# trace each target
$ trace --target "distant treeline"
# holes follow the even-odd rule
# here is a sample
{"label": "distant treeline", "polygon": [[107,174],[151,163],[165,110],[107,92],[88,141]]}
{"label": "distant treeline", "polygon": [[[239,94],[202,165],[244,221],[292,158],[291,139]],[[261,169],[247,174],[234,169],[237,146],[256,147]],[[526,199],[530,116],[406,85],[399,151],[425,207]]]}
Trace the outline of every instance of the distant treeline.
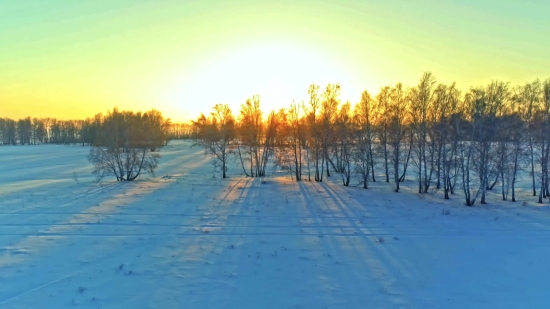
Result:
{"label": "distant treeline", "polygon": [[[70,144],[95,145],[102,142],[98,133],[104,117],[104,114],[98,114],[93,117],[82,120],[60,120],[53,118],[33,118],[29,117],[22,119],[16,120],[8,118],[0,118],[0,145],[30,145],[50,143],[55,144]],[[173,123],[169,120],[164,120],[163,129],[167,140],[174,139],[186,139],[192,137],[192,125],[184,123]],[[153,110],[145,113],[132,113],[136,117],[135,122],[144,124],[152,118],[158,118],[163,116],[158,111]],[[122,112],[126,113],[126,117],[130,117],[129,112]]]}
{"label": "distant treeline", "polygon": [[48,143],[63,144],[79,144],[92,146],[87,157],[89,162],[93,165],[92,173],[96,175],[99,180],[105,177],[114,176],[117,181],[131,181],[137,179],[141,174],[146,173],[153,175],[158,163],[160,156],[158,149],[167,144],[170,139],[192,138],[192,126],[187,124],[174,124],[155,109],[145,112],[122,111],[116,108],[106,113],[82,120],[58,120],[50,118],[27,118],[16,121],[8,118],[0,118],[0,144],[7,145],[27,145]]}
{"label": "distant treeline", "polygon": [[401,190],[399,186],[411,173],[415,174],[419,193],[427,193],[442,190],[446,198],[458,191],[462,191],[466,206],[472,206],[479,198],[481,203],[486,203],[486,193],[500,183],[502,199],[506,201],[511,190],[511,201],[516,201],[515,189],[522,170],[528,175],[533,195],[541,202],[550,195],[550,79],[540,80],[517,86],[497,81],[462,92],[453,84],[437,83],[431,72],[425,72],[416,86],[406,87],[400,83],[383,87],[374,97],[367,91],[363,91],[360,103],[340,102],[340,85],[331,83],[323,89],[314,84],[309,87],[307,102],[295,102],[287,108],[271,112],[266,118],[260,108],[260,96],[253,96],[242,105],[239,114],[235,116],[227,104],[217,104],[209,115],[202,115],[193,122],[197,135],[197,142],[218,161],[222,177],[226,177],[226,159],[231,154],[237,154],[245,174],[253,177],[265,175],[265,168],[269,159],[290,171],[296,180],[308,179],[320,182],[334,171],[340,175],[346,187],[354,175],[366,189],[370,181],[380,181],[375,175],[384,174],[382,181],[395,183],[395,192]]}

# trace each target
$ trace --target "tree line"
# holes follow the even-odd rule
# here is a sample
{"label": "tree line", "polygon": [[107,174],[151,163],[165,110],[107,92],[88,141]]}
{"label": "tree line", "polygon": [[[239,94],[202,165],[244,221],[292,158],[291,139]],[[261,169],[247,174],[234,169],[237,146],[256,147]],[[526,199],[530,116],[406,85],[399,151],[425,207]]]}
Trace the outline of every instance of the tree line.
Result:
{"label": "tree line", "polygon": [[260,106],[260,97],[255,95],[242,104],[239,113],[234,115],[227,104],[216,104],[209,115],[202,114],[194,121],[191,134],[196,140],[195,144],[214,156],[223,178],[227,177],[227,157],[236,154],[245,175],[253,177],[263,177],[269,160],[290,172],[297,181],[305,179],[319,182],[335,173],[341,177],[343,186],[349,186],[352,178],[356,178],[363,188],[368,188],[370,182],[382,181],[393,183],[395,192],[400,192],[400,184],[413,174],[419,194],[442,190],[445,199],[460,192],[467,206],[472,206],[478,201],[485,205],[487,191],[497,188],[503,200],[516,201],[516,187],[522,172],[528,175],[533,197],[537,195],[539,203],[550,196],[550,79],[513,86],[508,83],[497,81],[461,92],[455,84],[438,83],[431,72],[425,72],[416,86],[407,87],[400,83],[382,87],[376,96],[364,90],[358,103],[340,102],[340,84],[330,84],[323,88],[314,84],[309,86],[307,100],[291,103],[288,107],[263,115]]}
{"label": "tree line", "polygon": [[172,122],[155,109],[145,112],[122,111],[117,108],[104,114],[98,113],[94,117],[83,120],[60,120],[49,118],[37,119],[28,117],[17,121],[7,118],[0,118],[0,145],[32,145],[48,143],[61,144],[79,144],[91,146],[88,156],[89,162],[93,164],[93,172],[99,180],[107,176],[113,176],[118,181],[133,181],[143,173],[153,174],[160,157],[157,150],[168,143],[171,139],[191,137],[192,128],[190,124],[180,124]]}
{"label": "tree line", "polygon": [[[49,144],[68,145],[72,144],[95,145],[97,141],[98,132],[104,115],[100,113],[93,117],[82,120],[61,120],[54,118],[34,118],[28,117],[16,120],[9,118],[0,118],[0,145],[26,145]],[[187,123],[177,123],[167,122],[164,127],[166,134],[167,140],[176,139],[188,139],[192,137],[192,125]]]}

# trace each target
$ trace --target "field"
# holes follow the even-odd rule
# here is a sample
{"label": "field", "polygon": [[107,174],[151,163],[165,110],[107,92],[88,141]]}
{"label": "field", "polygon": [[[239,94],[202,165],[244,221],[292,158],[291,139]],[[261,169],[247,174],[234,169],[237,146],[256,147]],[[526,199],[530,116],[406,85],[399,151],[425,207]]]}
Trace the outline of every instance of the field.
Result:
{"label": "field", "polygon": [[[178,141],[160,150],[163,156],[155,177],[145,177],[133,182],[94,181],[86,155],[89,147],[48,145],[0,147],[0,308],[393,308],[546,308],[550,300],[550,266],[550,209],[533,203],[499,202],[495,192],[489,199],[489,205],[464,207],[459,193],[449,201],[442,200],[442,192],[422,196],[412,193],[415,183],[406,183],[402,193],[391,193],[391,184],[377,182],[370,190],[341,186],[337,174],[324,183],[294,182],[288,174],[270,170],[269,177],[256,179],[241,177],[237,165],[230,166],[229,179],[214,177],[210,158],[189,143]],[[528,199],[523,191],[519,199]]]}

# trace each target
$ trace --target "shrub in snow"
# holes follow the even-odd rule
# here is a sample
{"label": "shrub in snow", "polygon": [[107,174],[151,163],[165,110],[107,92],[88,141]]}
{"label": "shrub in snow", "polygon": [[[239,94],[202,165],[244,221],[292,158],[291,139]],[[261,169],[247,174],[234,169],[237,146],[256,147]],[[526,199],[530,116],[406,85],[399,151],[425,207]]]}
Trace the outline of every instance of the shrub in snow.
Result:
{"label": "shrub in snow", "polygon": [[135,179],[143,172],[152,174],[156,168],[160,155],[153,152],[158,148],[162,146],[167,136],[166,130],[170,120],[164,120],[161,114],[154,110],[145,113],[121,112],[115,109],[99,120],[97,135],[97,140],[89,151],[88,159],[94,166],[93,173],[100,179],[107,176],[115,176],[118,181],[131,181]]}

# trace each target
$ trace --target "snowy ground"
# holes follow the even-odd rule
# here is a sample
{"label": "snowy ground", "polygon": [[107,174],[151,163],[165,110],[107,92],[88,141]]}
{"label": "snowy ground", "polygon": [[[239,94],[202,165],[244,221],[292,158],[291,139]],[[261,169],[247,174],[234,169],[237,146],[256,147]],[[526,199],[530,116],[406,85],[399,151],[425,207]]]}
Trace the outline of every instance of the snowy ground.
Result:
{"label": "snowy ground", "polygon": [[0,146],[0,308],[59,308],[70,307],[93,308],[546,308],[550,298],[550,267],[550,210],[530,204],[497,202],[498,197],[492,197],[490,206],[464,207],[460,195],[451,201],[443,201],[440,194],[419,196],[409,192],[391,193],[391,185],[377,183],[369,190],[342,187],[337,176],[325,183],[293,182],[288,175],[273,175],[264,180],[235,177],[224,180],[212,177],[210,161],[199,149],[190,149],[188,142],[175,142],[162,150],[163,158],[156,177],[129,183],[94,182],[86,158],[88,147],[70,146]]}

